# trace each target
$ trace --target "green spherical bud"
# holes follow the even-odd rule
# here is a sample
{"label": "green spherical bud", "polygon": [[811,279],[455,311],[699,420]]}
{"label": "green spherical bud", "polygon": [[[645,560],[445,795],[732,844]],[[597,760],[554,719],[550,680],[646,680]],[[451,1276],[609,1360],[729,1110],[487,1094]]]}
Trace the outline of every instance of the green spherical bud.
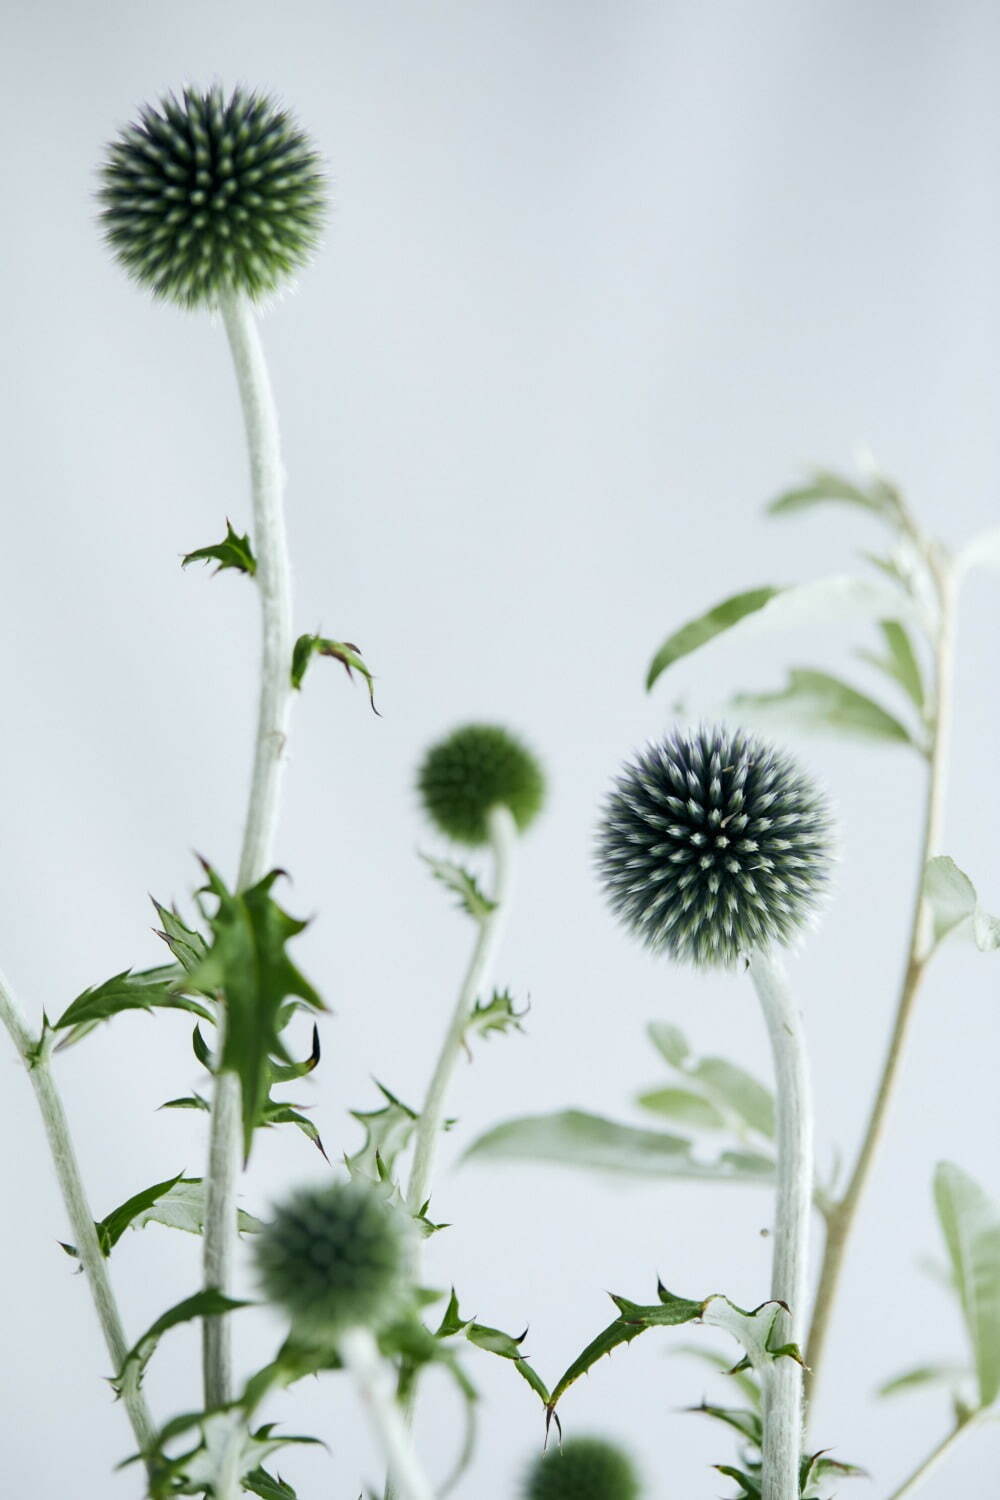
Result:
{"label": "green spherical bud", "polygon": [[675,732],[640,752],[622,771],[608,799],[598,837],[597,866],[612,907],[623,923],[651,948],[699,966],[731,966],[753,951],[790,943],[813,918],[827,889],[833,860],[832,820],[825,795],[789,755],[743,732],[713,727]]}
{"label": "green spherical bud", "polygon": [[377,1186],[359,1180],[299,1189],[275,1209],[273,1219],[255,1239],[254,1252],[260,1287],[267,1299],[288,1312],[296,1336],[311,1343],[334,1344],[345,1328],[361,1326],[377,1329],[392,1321],[405,1307],[414,1259],[414,1231],[412,1221],[402,1210],[389,1203]]}
{"label": "green spherical bud", "polygon": [[236,88],[227,100],[217,86],[206,92],[185,88],[180,99],[172,94],[141,110],[137,121],[125,128],[110,145],[102,168],[101,219],[107,242],[130,275],[156,295],[188,307],[217,304],[223,294],[240,291],[255,300],[271,292],[305,263],[316,244],[325,215],[325,184],[317,153],[292,116],[264,95]]}
{"label": "green spherical bud", "polygon": [[489,839],[488,812],[497,805],[507,806],[520,830],[526,829],[541,809],[545,788],[544,778],[536,758],[519,740],[499,725],[471,724],[458,729],[428,750],[419,772],[418,786],[427,814],[450,839],[470,845],[484,844]]}
{"label": "green spherical bud", "polygon": [[562,1446],[546,1451],[530,1468],[523,1491],[524,1500],[636,1500],[640,1493],[640,1483],[631,1459],[622,1449],[600,1438],[584,1436],[567,1440]]}

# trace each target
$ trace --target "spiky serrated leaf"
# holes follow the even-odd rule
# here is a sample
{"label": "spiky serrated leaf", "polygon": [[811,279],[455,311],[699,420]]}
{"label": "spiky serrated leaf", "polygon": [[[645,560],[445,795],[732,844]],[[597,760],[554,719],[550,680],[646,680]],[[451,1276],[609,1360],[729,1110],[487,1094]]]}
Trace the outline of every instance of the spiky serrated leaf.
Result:
{"label": "spiky serrated leaf", "polygon": [[987,1407],[1000,1393],[1000,1205],[993,1201],[972,1177],[952,1163],[941,1162],[936,1169],[934,1179],[934,1198],[942,1231],[948,1248],[974,1360],[981,1404]]}
{"label": "spiky serrated leaf", "polygon": [[1000,919],[985,911],[980,905],[975,887],[969,878],[949,856],[936,856],[927,862],[924,879],[924,893],[931,915],[933,941],[935,946],[953,933],[970,936],[980,951],[994,951],[1000,948]]}
{"label": "spiky serrated leaf", "polygon": [[369,1111],[350,1111],[351,1116],[363,1126],[366,1137],[361,1148],[353,1154],[345,1157],[345,1165],[352,1176],[360,1176],[375,1182],[381,1181],[386,1171],[391,1173],[398,1157],[411,1141],[418,1115],[375,1079],[376,1085],[386,1102],[380,1109]]}
{"label": "spiky serrated leaf", "polygon": [[263,1107],[261,1115],[261,1124],[266,1127],[288,1124],[295,1126],[320,1152],[328,1160],[319,1131],[316,1125],[291,1104],[270,1100]]}
{"label": "spiky serrated leaf", "polygon": [[196,1110],[210,1112],[211,1106],[208,1100],[197,1094],[179,1097],[165,1102],[158,1107],[162,1109],[173,1109]]}
{"label": "spiky serrated leaf", "polygon": [[291,1063],[281,1032],[288,1015],[287,1002],[293,998],[312,1010],[326,1010],[323,1001],[287,955],[288,942],[304,930],[305,923],[290,916],[272,899],[271,890],[280,872],[274,871],[244,891],[232,895],[212,867],[205,866],[209,891],[217,898],[217,910],[210,920],[213,941],[190,981],[203,991],[220,993],[225,1000],[226,1022],[220,1069],[238,1074],[241,1089],[245,1156],[249,1156],[254,1129],[263,1122],[262,1114],[269,1095],[272,1060]]}
{"label": "spiky serrated leaf", "polygon": [[477,921],[481,921],[495,909],[495,902],[486,897],[472,873],[465,867],[456,862],[421,854],[421,857],[428,866],[433,876],[457,896],[460,907]]}
{"label": "spiky serrated leaf", "polygon": [[142,1010],[148,1012],[158,1008],[185,1010],[209,1021],[213,1018],[205,1005],[178,990],[185,980],[185,973],[181,966],[173,964],[141,972],[123,971],[97,986],[87,989],[74,999],[52,1027],[54,1031],[90,1029],[99,1022],[126,1011]]}
{"label": "spiky serrated leaf", "polygon": [[742,1488],[742,1494],[734,1500],[761,1500],[761,1489],[754,1479],[742,1470],[730,1465],[719,1464],[713,1466],[716,1471],[740,1484]]}
{"label": "spiky serrated leaf", "polygon": [[182,559],[182,566],[186,567],[196,561],[209,562],[214,560],[217,564],[215,574],[227,569],[233,569],[251,576],[256,573],[257,563],[252,548],[249,535],[238,536],[227,517],[226,526],[226,535],[220,543],[198,549],[187,554]]}
{"label": "spiky serrated leaf", "polygon": [[300,689],[305,673],[314,654],[339,660],[351,680],[356,670],[364,679],[367,685],[372,710],[378,715],[374,700],[374,678],[361,655],[359,647],[352,643],[332,640],[318,635],[308,634],[299,637],[294,645],[291,669],[292,687]]}
{"label": "spiky serrated leaf", "polygon": [[704,1414],[727,1425],[756,1447],[760,1448],[762,1437],[762,1422],[759,1412],[744,1408],[722,1407],[704,1401],[697,1406],[687,1409],[693,1413]]}
{"label": "spiky serrated leaf", "polygon": [[705,1304],[676,1297],[660,1287],[660,1301],[654,1305],[640,1305],[611,1293],[611,1299],[618,1310],[618,1316],[593,1339],[569,1366],[554,1386],[548,1402],[550,1415],[567,1390],[602,1358],[621,1346],[630,1342],[651,1327],[674,1327],[695,1321],[701,1317]]}
{"label": "spiky serrated leaf", "polygon": [[[128,1226],[138,1231],[151,1222],[196,1234],[202,1233],[204,1228],[205,1188],[203,1179],[180,1176],[168,1182],[156,1185],[131,1199],[103,1222],[104,1231],[113,1236],[110,1243],[114,1244]],[[245,1233],[259,1232],[263,1222],[243,1210],[237,1210],[238,1229]],[[99,1236],[102,1228],[98,1225]]]}
{"label": "spiky serrated leaf", "polygon": [[749,1153],[725,1152],[716,1158],[703,1159],[693,1155],[693,1143],[685,1137],[642,1129],[579,1110],[568,1110],[548,1115],[524,1117],[502,1123],[479,1137],[465,1153],[466,1158],[545,1162],[647,1178],[658,1177],[718,1181],[772,1181],[774,1167],[765,1158]]}
{"label": "spiky serrated leaf", "polygon": [[[158,1435],[156,1451],[147,1455],[150,1500],[163,1500],[178,1494],[216,1494],[224,1480],[228,1490],[234,1478],[244,1487],[245,1477],[259,1471],[265,1458],[287,1445],[318,1444],[320,1440],[309,1436],[275,1433],[275,1424],[269,1422],[252,1433],[246,1430],[246,1416],[239,1406],[203,1412],[187,1413],[166,1424]],[[193,1435],[187,1450],[176,1456],[171,1449],[186,1432]]]}
{"label": "spiky serrated leaf", "polygon": [[528,1006],[518,1012],[509,990],[495,990],[488,1001],[477,1001],[470,1014],[466,1029],[466,1038],[476,1035],[488,1038],[492,1033],[505,1034],[513,1030],[523,1032],[522,1021],[527,1012]]}
{"label": "spiky serrated leaf", "polygon": [[222,1316],[250,1304],[226,1296],[215,1289],[206,1289],[193,1295],[176,1304],[158,1318],[135,1343],[126,1356],[121,1368],[111,1382],[117,1393],[121,1394],[126,1387],[137,1390],[147,1365],[163,1335],[173,1328],[195,1319]]}
{"label": "spiky serrated leaf", "polygon": [[795,667],[790,670],[786,687],[776,692],[736,694],[730,701],[730,707],[740,720],[763,721],[779,720],[803,730],[830,730],[864,739],[908,744],[918,749],[922,749],[906,726],[874,700],[835,676],[815,669]]}
{"label": "spiky serrated leaf", "polygon": [[272,1476],[263,1467],[259,1467],[242,1477],[242,1484],[244,1491],[256,1495],[262,1500],[298,1500],[297,1492],[278,1476]]}
{"label": "spiky serrated leaf", "polygon": [[204,958],[208,948],[206,940],[201,933],[187,925],[174,907],[167,908],[155,899],[151,898],[161,925],[157,934],[167,945],[183,969],[189,974],[195,970]]}
{"label": "spiky serrated leaf", "polygon": [[795,1345],[777,1342],[785,1309],[780,1302],[769,1301],[750,1311],[740,1308],[724,1296],[716,1294],[707,1299],[703,1306],[702,1321],[707,1325],[719,1328],[732,1336],[743,1349],[754,1371],[758,1373],[777,1358],[788,1357],[802,1364],[801,1353]]}
{"label": "spiky serrated leaf", "polygon": [[858,655],[890,677],[900,685],[918,711],[923,712],[925,697],[922,671],[910,635],[905,626],[895,620],[884,620],[879,622],[887,652],[883,655],[864,649],[858,651]]}

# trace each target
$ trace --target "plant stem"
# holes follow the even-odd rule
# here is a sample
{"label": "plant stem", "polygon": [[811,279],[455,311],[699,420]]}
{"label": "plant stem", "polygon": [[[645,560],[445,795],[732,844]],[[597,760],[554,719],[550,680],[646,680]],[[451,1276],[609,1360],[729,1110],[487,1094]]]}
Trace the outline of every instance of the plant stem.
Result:
{"label": "plant stem", "polygon": [[807,1398],[814,1393],[849,1239],[882,1137],[899,1073],[915,1003],[931,955],[927,939],[928,912],[924,892],[924,878],[927,862],[938,851],[943,819],[952,708],[952,683],[954,644],[955,586],[951,568],[932,550],[928,553],[938,590],[940,610],[934,661],[934,708],[918,876],[913,905],[905,967],[892,1030],[876,1094],[852,1173],[842,1198],[830,1208],[826,1218],[826,1239],[805,1358]]}
{"label": "plant stem", "polygon": [[903,1497],[912,1495],[932,1473],[951,1450],[962,1435],[976,1425],[985,1413],[981,1411],[972,1414],[964,1419],[957,1422],[955,1426],[931,1451],[910,1475],[889,1495],[889,1500],[903,1500]]}
{"label": "plant stem", "polygon": [[[55,1171],[73,1233],[75,1245],[91,1293],[115,1375],[120,1372],[130,1349],[85,1191],[65,1112],[50,1066],[51,1036],[38,1043],[32,1036],[10,986],[0,974],[0,1017],[27,1069],[40,1110]],[[143,1394],[126,1384],[121,1396],[138,1445],[144,1454],[150,1447],[156,1430]]]}
{"label": "plant stem", "polygon": [[[282,504],[284,482],[277,417],[267,368],[251,304],[243,295],[231,294],[222,298],[221,309],[237,377],[248,446],[253,507],[253,535],[262,618],[262,643],[258,715],[254,759],[237,884],[241,891],[259,881],[269,870],[272,859],[291,697],[292,617],[290,571]],[[220,1070],[216,1076],[212,1107],[203,1250],[204,1286],[229,1294],[238,1239],[236,1194],[239,1177],[242,1129],[240,1083],[235,1073]],[[203,1320],[203,1365],[206,1408],[227,1403],[233,1396],[231,1334],[228,1319],[221,1317]],[[220,1055],[225,1017],[219,1015]]]}
{"label": "plant stem", "polygon": [[[788,1305],[788,1312],[779,1312],[773,1329],[779,1345],[800,1342],[804,1326],[813,1171],[813,1121],[807,1054],[800,1019],[780,960],[770,950],[754,953],[749,966],[766,1021],[774,1064],[777,1162],[771,1297]],[[786,1356],[773,1360],[765,1370],[763,1382],[762,1500],[798,1500],[802,1433],[802,1368],[796,1360]]]}
{"label": "plant stem", "polygon": [[488,814],[489,836],[494,858],[493,909],[479,920],[479,931],[427,1092],[416,1129],[414,1155],[407,1192],[407,1202],[411,1212],[418,1213],[428,1198],[435,1153],[441,1130],[447,1091],[463,1044],[471,1013],[477,998],[488,984],[506,923],[512,885],[517,832],[513,817],[506,805],[496,805]]}
{"label": "plant stem", "polygon": [[434,1500],[434,1495],[415,1451],[407,1424],[396,1402],[391,1370],[380,1355],[372,1333],[367,1328],[354,1328],[341,1335],[338,1350],[344,1366],[354,1379],[380,1443],[394,1489],[405,1500]]}

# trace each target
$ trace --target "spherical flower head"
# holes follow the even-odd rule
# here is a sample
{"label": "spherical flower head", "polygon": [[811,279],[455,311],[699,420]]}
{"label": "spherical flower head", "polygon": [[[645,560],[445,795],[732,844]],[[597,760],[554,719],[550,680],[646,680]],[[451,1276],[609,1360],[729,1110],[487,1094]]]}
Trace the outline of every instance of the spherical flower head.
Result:
{"label": "spherical flower head", "polygon": [[317,152],[290,114],[266,96],[237,87],[227,100],[218,86],[205,92],[190,87],[141,110],[137,121],[125,128],[110,145],[101,172],[101,219],[108,244],[130,275],[156,295],[187,306],[216,305],[224,294],[242,292],[254,300],[268,294],[306,262],[318,239],[325,215],[325,185]]}
{"label": "spherical flower head", "polygon": [[275,1210],[272,1220],[255,1239],[255,1259],[260,1287],[267,1299],[284,1309],[290,1317],[295,1335],[305,1342],[332,1346],[346,1328],[361,1326],[378,1330],[404,1311],[414,1263],[414,1232],[412,1220],[400,1209],[389,1203],[376,1185],[358,1180],[298,1189]]}
{"label": "spherical flower head", "polygon": [[488,814],[497,805],[507,806],[520,830],[528,828],[542,806],[545,789],[544,777],[536,758],[518,739],[499,725],[471,724],[458,729],[428,750],[418,774],[418,786],[428,815],[445,835],[462,844],[481,845],[489,839]]}
{"label": "spherical flower head", "polygon": [[607,1441],[593,1436],[569,1439],[560,1447],[546,1451],[531,1467],[523,1490],[524,1500],[636,1500],[640,1492],[639,1480],[631,1460],[623,1450]]}
{"label": "spherical flower head", "polygon": [[674,732],[643,750],[624,768],[608,798],[598,836],[597,867],[615,914],[651,948],[700,967],[730,966],[753,951],[790,943],[815,914],[828,885],[833,855],[832,820],[825,795],[789,755],[744,732],[721,726]]}

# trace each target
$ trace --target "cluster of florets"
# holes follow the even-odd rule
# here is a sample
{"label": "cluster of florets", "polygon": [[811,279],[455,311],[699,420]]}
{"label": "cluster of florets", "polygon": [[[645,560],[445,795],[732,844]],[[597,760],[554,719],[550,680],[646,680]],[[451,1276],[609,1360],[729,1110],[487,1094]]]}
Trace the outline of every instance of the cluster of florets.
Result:
{"label": "cluster of florets", "polygon": [[832,861],[831,817],[825,796],[791,757],[748,734],[723,727],[674,732],[643,750],[623,769],[608,799],[598,836],[597,867],[615,913],[650,947],[699,966],[728,966],[755,950],[789,943],[814,914],[828,884]]}
{"label": "cluster of florets", "polygon": [[489,838],[488,817],[491,808],[501,804],[509,809],[520,831],[528,827],[542,806],[545,788],[544,777],[535,756],[505,728],[488,724],[472,724],[460,728],[428,750],[418,775],[418,787],[428,815],[448,838],[470,845],[484,844]]}
{"label": "cluster of florets", "polygon": [[190,88],[141,110],[138,118],[111,143],[102,171],[101,216],[107,241],[128,272],[156,295],[189,306],[216,304],[225,293],[241,292],[255,299],[267,294],[305,263],[319,236],[325,214],[324,178],[316,150],[289,113],[265,96],[238,88],[227,99],[218,87],[205,91]]}

